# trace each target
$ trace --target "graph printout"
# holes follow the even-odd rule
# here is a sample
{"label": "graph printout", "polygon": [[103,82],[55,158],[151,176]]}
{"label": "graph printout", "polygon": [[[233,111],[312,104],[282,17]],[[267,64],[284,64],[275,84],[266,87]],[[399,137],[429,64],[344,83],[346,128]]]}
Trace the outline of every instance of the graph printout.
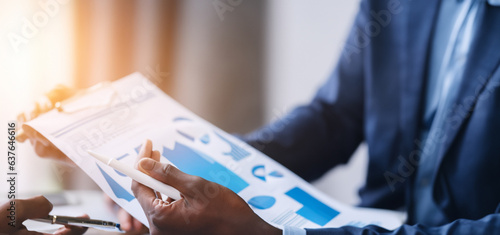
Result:
{"label": "graph printout", "polygon": [[268,222],[278,227],[291,226],[312,228],[327,227],[336,227],[345,225],[360,226],[374,224],[390,229],[400,226],[403,220],[399,214],[388,211],[357,208],[345,205],[323,194],[295,174],[265,155],[245,143],[221,130],[192,113],[165,94],[139,73],[135,73],[119,80],[70,100],[63,104],[63,111],[52,110],[27,124],[41,133],[70,158],[110,197],[119,205],[147,226],[147,220],[138,202],[131,191],[131,178],[96,160],[89,155],[86,150],[90,149],[101,154],[114,157],[118,160],[133,166],[142,143],[147,139],[152,139],[154,149],[160,151],[162,161],[169,161],[186,173],[199,176],[227,187],[243,198],[258,215]]}

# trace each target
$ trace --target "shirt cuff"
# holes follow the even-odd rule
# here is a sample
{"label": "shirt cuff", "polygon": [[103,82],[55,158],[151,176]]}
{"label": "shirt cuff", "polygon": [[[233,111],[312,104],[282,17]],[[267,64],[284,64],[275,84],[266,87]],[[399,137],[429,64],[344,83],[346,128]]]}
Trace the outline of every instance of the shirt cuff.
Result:
{"label": "shirt cuff", "polygon": [[285,226],[283,230],[283,235],[306,235],[306,230],[302,228],[294,227]]}

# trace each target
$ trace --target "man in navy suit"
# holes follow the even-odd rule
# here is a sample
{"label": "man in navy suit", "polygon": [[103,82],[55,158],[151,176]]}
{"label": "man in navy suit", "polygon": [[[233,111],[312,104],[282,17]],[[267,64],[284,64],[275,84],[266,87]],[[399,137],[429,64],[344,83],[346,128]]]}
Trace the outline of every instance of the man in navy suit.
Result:
{"label": "man in navy suit", "polygon": [[[363,140],[369,145],[369,160],[366,184],[360,191],[361,206],[392,209],[405,208],[408,212],[407,224],[396,230],[396,234],[473,234],[500,234],[500,110],[500,2],[475,0],[411,1],[384,0],[380,1],[362,1],[360,10],[337,67],[309,105],[298,108],[278,123],[258,131],[248,138],[249,142],[307,180],[313,180],[338,164],[347,162],[352,153]],[[307,234],[360,234],[364,231],[383,232],[378,228],[370,226],[364,228],[347,228],[307,230]],[[305,234],[305,231],[296,230],[296,234]]]}

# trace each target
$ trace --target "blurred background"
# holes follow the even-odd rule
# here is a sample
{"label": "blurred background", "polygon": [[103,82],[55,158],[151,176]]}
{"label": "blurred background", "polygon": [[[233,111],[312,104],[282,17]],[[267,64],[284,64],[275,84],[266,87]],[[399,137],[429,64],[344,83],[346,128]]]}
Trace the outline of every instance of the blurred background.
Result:
{"label": "blurred background", "polygon": [[[307,103],[334,67],[359,5],[359,0],[318,0],[314,1],[286,0],[263,1],[259,0],[171,0],[167,1],[143,0],[16,0],[0,0],[0,83],[1,122],[4,126],[21,111],[28,110],[35,100],[58,84],[79,88],[88,87],[101,81],[118,79],[137,70],[154,80],[161,89],[197,114],[230,133],[246,133],[285,114],[297,105]],[[37,194],[68,189],[91,189],[97,187],[81,171],[36,157],[29,144],[18,144],[19,188],[21,194]],[[314,184],[333,197],[350,204],[358,203],[357,188],[363,183],[367,159],[365,146],[361,145],[349,164],[334,169]],[[6,163],[2,159],[0,173],[5,177]],[[2,179],[0,189],[2,196],[8,187]],[[6,131],[1,131],[2,139],[6,140]],[[6,144],[1,144],[2,152],[6,152]]]}

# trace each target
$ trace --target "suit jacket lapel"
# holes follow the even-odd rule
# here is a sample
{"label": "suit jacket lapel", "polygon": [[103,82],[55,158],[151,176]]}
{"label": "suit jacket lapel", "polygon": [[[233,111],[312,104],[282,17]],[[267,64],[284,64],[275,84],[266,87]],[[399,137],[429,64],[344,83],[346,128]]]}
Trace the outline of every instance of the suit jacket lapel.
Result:
{"label": "suit jacket lapel", "polygon": [[438,158],[439,166],[456,137],[460,129],[474,110],[476,101],[497,68],[498,68],[500,60],[500,29],[498,28],[500,24],[500,7],[493,7],[487,4],[486,6],[481,8],[477,15],[482,16],[477,27],[477,32],[470,49],[466,67],[464,71],[462,83],[460,86],[457,97],[453,103],[456,104],[450,110],[443,129],[446,136],[443,143],[442,147],[438,153]]}

